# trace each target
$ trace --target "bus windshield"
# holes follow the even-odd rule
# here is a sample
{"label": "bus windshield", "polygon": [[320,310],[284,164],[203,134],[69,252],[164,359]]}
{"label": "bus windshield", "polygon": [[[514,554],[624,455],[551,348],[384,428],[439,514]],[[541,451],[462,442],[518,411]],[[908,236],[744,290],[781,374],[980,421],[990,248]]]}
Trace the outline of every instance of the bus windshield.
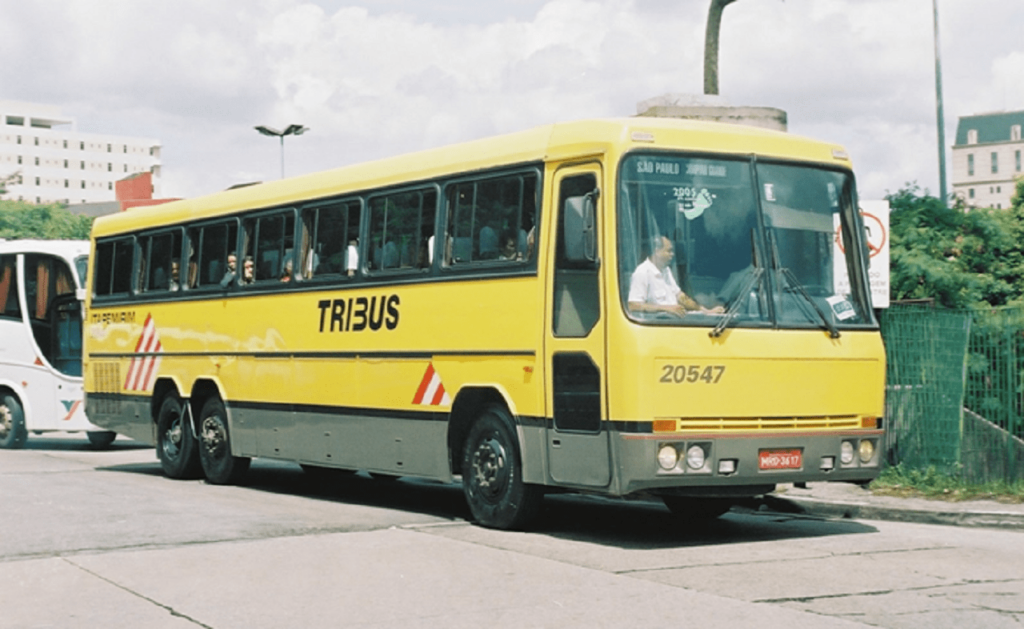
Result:
{"label": "bus windshield", "polygon": [[634,154],[625,159],[620,173],[618,196],[618,273],[624,309],[632,319],[647,323],[706,326],[718,329],[725,326],[824,327],[836,335],[842,327],[873,324],[872,312],[853,250],[862,240],[840,247],[835,236],[842,224],[844,234],[857,235],[852,176],[845,172],[803,165],[754,162],[748,159],[726,159],[663,154]]}

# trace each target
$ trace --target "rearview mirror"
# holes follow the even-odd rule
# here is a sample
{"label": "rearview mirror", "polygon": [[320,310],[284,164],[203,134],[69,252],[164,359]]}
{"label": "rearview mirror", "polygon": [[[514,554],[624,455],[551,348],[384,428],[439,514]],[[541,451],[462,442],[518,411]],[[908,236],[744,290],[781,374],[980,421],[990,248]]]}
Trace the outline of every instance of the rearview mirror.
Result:
{"label": "rearview mirror", "polygon": [[563,229],[564,249],[566,260],[570,262],[597,262],[596,218],[595,200],[599,193],[595,190],[585,195],[567,198],[563,213]]}

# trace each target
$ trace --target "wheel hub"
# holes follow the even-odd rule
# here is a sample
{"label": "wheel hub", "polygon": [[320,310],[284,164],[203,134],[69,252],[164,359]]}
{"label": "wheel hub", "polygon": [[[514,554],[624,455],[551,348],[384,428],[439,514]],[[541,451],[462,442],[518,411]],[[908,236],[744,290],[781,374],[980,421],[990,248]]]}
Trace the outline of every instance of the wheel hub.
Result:
{"label": "wheel hub", "polygon": [[208,417],[203,421],[202,438],[204,446],[211,455],[218,455],[223,448],[227,438],[223,425],[216,417]]}
{"label": "wheel hub", "polygon": [[506,451],[500,442],[491,436],[485,439],[478,445],[473,457],[473,474],[475,483],[486,496],[496,496],[502,493],[507,483],[506,458]]}

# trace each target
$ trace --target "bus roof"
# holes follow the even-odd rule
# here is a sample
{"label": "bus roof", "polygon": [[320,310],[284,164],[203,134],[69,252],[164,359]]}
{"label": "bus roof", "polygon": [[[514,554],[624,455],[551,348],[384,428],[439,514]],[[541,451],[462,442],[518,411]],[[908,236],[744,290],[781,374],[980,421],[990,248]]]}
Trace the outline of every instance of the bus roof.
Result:
{"label": "bus roof", "polygon": [[523,131],[412,153],[271,182],[236,188],[199,197],[139,208],[98,218],[93,225],[93,237],[142,229],[151,224],[186,222],[247,209],[269,208],[296,202],[324,198],[455,174],[509,165],[590,156],[641,149],[674,149],[794,159],[844,167],[851,166],[845,150],[837,144],[822,142],[787,133],[742,125],[666,118],[632,117],[557,123]]}
{"label": "bus roof", "polygon": [[89,242],[85,240],[52,240],[30,239],[6,240],[0,239],[0,254],[29,253],[40,253],[49,254],[69,259],[89,254]]}

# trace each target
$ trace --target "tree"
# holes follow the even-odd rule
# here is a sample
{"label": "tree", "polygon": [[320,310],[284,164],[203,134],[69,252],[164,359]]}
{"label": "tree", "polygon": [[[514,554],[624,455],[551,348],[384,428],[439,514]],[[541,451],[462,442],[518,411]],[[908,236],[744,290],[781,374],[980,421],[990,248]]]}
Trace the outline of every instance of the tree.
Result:
{"label": "tree", "polygon": [[0,238],[11,239],[33,238],[38,239],[88,239],[93,219],[91,217],[75,215],[59,204],[37,205],[19,201],[8,201],[0,200]]}
{"label": "tree", "polygon": [[938,198],[921,193],[917,186],[909,186],[887,196],[890,204],[890,293],[893,300],[933,298],[940,304],[951,309],[985,304],[996,306],[1022,301],[1024,286],[1020,276],[1024,258],[1020,237],[1024,232],[1024,212],[983,208],[967,210],[960,202],[949,208]]}
{"label": "tree", "polygon": [[8,175],[0,176],[0,195],[7,194],[7,187],[11,185],[17,185],[22,182],[21,175],[21,171],[16,171]]}

